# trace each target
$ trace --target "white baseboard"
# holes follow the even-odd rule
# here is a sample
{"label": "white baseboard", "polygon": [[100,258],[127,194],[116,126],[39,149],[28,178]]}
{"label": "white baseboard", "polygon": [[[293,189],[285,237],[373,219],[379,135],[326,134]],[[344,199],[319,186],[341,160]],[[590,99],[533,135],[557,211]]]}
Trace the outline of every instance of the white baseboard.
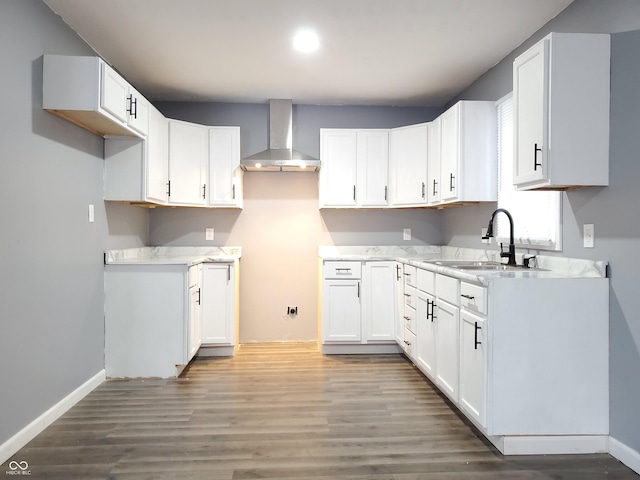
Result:
{"label": "white baseboard", "polygon": [[394,342],[393,343],[383,344],[322,344],[321,349],[322,353],[326,355],[338,354],[394,354],[401,353],[402,349]]}
{"label": "white baseboard", "polygon": [[502,454],[507,455],[531,455],[554,454],[574,454],[609,453],[609,437],[606,435],[554,435],[544,436],[540,435],[528,436],[524,436],[488,437],[491,442],[495,445]]}
{"label": "white baseboard", "polygon": [[609,453],[614,457],[639,474],[640,474],[640,452],[636,451],[612,437],[610,437],[609,444]]}
{"label": "white baseboard", "polygon": [[50,408],[13,436],[0,445],[0,464],[4,463],[13,455],[44,430],[88,394],[103,382],[106,378],[105,370],[103,369],[72,392]]}

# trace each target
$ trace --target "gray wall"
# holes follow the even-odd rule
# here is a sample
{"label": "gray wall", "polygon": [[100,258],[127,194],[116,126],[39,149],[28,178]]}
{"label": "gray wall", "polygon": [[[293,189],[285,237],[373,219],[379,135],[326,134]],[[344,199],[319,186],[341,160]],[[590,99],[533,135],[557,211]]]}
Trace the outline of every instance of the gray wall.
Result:
{"label": "gray wall", "polygon": [[[0,271],[0,445],[32,421],[104,368],[103,273],[103,250],[109,245],[107,214],[102,197],[103,141],[94,135],[42,110],[42,54],[90,55],[95,53],[39,0],[1,0],[0,5],[0,58],[2,62],[2,98],[0,140]],[[134,212],[131,229],[124,228],[122,219],[116,243],[145,242],[137,234],[146,235],[146,213]],[[95,204],[95,223],[88,223],[88,204]],[[136,218],[142,218],[142,227]]]}
{"label": "gray wall", "polygon": [[[150,212],[150,242],[155,245],[237,245],[243,246],[240,289],[240,342],[254,342],[299,340],[316,340],[318,332],[318,282],[317,253],[319,245],[362,245],[439,244],[442,240],[439,213],[422,209],[395,211],[318,210],[318,173],[291,173],[247,172],[244,178],[244,210],[157,209]],[[319,128],[324,127],[339,127],[384,128],[428,121],[440,113],[439,109],[379,107],[355,107],[294,105],[294,145],[303,152],[319,157]],[[243,154],[250,155],[268,147],[268,105],[169,102],[157,104],[166,116],[211,125],[240,125]],[[293,319],[285,315],[288,305],[298,305],[299,315]],[[215,228],[214,242],[205,242],[205,227]],[[412,241],[404,241],[401,234],[404,228],[412,228]]]}
{"label": "gray wall", "polygon": [[[637,157],[640,147],[640,31],[621,32],[640,29],[640,3],[636,0],[577,0],[519,48],[460,95],[464,99],[497,100],[512,90],[512,62],[516,55],[551,31],[565,32],[612,33],[610,155],[610,186],[603,188],[591,188],[567,192],[563,197],[563,256],[600,259],[610,261],[610,348],[611,436],[640,452],[640,416],[637,409],[640,404],[640,317],[637,307],[638,273],[640,269],[640,225],[635,210],[640,203],[640,162]],[[445,240],[449,245],[480,247],[479,228],[485,225],[494,205],[444,211],[443,232]],[[583,223],[595,223],[595,249],[583,249],[581,235]]]}

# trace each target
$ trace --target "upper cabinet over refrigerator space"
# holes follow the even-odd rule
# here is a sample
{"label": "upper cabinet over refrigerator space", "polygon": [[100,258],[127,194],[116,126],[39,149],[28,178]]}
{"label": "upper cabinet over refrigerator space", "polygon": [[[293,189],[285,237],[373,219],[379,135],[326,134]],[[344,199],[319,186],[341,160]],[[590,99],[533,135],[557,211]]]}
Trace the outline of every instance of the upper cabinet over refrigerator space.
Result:
{"label": "upper cabinet over refrigerator space", "polygon": [[606,186],[609,182],[609,115],[610,93],[610,36],[605,34],[552,33],[515,59],[513,67],[514,97],[514,184],[518,190],[562,190],[590,186]]}
{"label": "upper cabinet over refrigerator space", "polygon": [[95,134],[105,137],[112,135],[142,137],[148,134],[149,102],[111,67],[98,57],[77,56],[43,55],[43,108]]}

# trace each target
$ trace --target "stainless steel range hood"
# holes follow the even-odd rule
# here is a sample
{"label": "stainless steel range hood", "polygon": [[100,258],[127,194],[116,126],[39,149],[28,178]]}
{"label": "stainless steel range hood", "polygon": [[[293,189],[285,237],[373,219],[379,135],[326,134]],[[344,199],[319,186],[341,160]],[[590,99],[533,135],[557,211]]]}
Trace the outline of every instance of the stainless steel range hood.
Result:
{"label": "stainless steel range hood", "polygon": [[240,163],[241,168],[246,171],[318,171],[320,164],[319,160],[292,148],[292,100],[270,100],[269,149],[263,151],[242,159]]}

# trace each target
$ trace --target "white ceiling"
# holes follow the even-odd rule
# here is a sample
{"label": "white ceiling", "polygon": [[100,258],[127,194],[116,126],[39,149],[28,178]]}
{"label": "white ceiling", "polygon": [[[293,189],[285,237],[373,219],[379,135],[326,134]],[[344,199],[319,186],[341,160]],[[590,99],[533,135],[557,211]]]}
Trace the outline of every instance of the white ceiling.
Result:
{"label": "white ceiling", "polygon": [[[43,0],[100,55],[151,100],[176,100],[262,103],[271,98],[287,98],[302,104],[337,104],[441,106],[469,85],[570,4],[570,0]],[[291,36],[301,26],[311,27],[320,34],[321,49],[305,57],[291,49]]]}

